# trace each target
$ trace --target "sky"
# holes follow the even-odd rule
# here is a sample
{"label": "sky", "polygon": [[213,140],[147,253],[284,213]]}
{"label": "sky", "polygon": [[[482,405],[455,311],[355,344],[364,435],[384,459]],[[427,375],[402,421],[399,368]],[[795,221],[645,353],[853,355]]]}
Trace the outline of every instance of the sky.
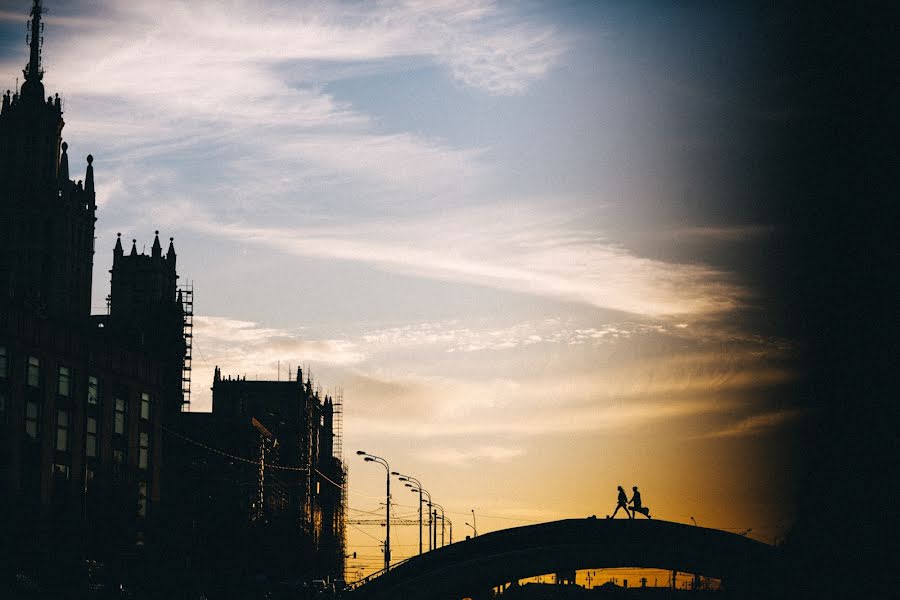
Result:
{"label": "sky", "polygon": [[[116,233],[148,252],[156,230],[176,243],[180,283],[193,283],[195,298],[193,411],[209,410],[213,367],[252,379],[286,378],[299,365],[329,394],[342,393],[351,519],[369,518],[384,500],[384,472],[353,454],[358,448],[386,458],[393,469],[419,478],[454,523],[455,540],[469,533],[473,509],[479,533],[534,522],[612,513],[618,485],[639,485],[653,517],[743,532],[772,544],[792,523],[797,428],[808,416],[808,405],[797,402],[797,341],[787,333],[767,279],[783,226],[767,208],[759,136],[791,112],[765,94],[760,65],[767,17],[752,8],[603,2],[493,2],[488,0],[355,2],[276,2],[257,0],[158,2],[48,2],[43,57],[46,90],[62,96],[71,172],[79,173],[93,154],[98,201],[93,310],[103,312]],[[25,27],[30,1],[3,2],[0,12],[0,68],[10,89],[27,61]],[[381,565],[382,528],[353,525],[349,531],[350,566],[366,574]],[[416,528],[396,527],[394,558],[410,556],[417,546]],[[395,483],[393,501],[401,518],[415,513],[415,496]]]}

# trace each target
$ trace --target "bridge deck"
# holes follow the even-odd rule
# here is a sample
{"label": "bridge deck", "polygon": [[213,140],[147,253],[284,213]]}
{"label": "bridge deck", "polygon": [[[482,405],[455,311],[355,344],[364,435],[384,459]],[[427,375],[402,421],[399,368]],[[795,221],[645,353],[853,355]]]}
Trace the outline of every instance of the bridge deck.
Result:
{"label": "bridge deck", "polygon": [[591,568],[637,567],[668,569],[699,574],[719,579],[732,588],[761,588],[777,564],[775,547],[729,532],[657,520],[598,519],[589,518],[566,520],[501,530],[460,542],[412,558],[355,590],[353,598],[403,600],[452,598],[457,599],[507,582],[541,574]]}

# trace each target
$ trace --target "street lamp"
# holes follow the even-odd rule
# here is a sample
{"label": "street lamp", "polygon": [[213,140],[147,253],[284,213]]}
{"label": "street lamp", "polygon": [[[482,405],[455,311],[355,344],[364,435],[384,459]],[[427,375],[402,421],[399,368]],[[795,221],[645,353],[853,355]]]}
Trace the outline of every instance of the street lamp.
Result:
{"label": "street lamp", "polygon": [[451,519],[446,519],[447,523],[449,526],[449,544],[452,545],[453,541],[453,523]]}
{"label": "street lamp", "polygon": [[413,492],[419,492],[420,508],[421,512],[422,494],[424,493],[427,497],[427,506],[429,507],[428,516],[429,514],[428,529],[429,551],[433,549],[431,537],[432,525],[431,510],[432,502],[430,493],[426,490],[420,487],[415,486],[410,483],[405,483],[405,486]]}
{"label": "street lamp", "polygon": [[[418,507],[419,517],[419,554],[421,555],[423,550],[422,537],[422,527],[423,523],[422,506],[422,493],[420,490],[419,495],[419,503]],[[399,481],[415,483],[421,491],[421,484],[419,480],[410,476],[401,474],[393,470],[392,475],[398,476]]]}
{"label": "street lamp", "polygon": [[361,450],[357,450],[357,455],[363,456],[366,462],[374,462],[383,466],[386,468],[386,533],[384,557],[384,570],[387,572],[390,568],[390,506],[391,502],[390,483],[390,468],[388,462],[383,458],[373,455]]}
{"label": "street lamp", "polygon": [[476,525],[475,514],[474,509],[471,509],[471,512],[473,519],[472,527],[473,529],[474,534],[477,538],[477,530]]}
{"label": "street lamp", "polygon": [[473,529],[473,537],[477,537],[477,531],[474,526],[466,522],[465,525]]}
{"label": "street lamp", "polygon": [[[445,519],[445,515],[444,508],[440,505],[435,503],[434,505],[436,508],[441,510],[441,547],[445,546],[444,534],[445,536],[445,524],[444,526]],[[437,533],[435,528],[435,546],[436,542]]]}

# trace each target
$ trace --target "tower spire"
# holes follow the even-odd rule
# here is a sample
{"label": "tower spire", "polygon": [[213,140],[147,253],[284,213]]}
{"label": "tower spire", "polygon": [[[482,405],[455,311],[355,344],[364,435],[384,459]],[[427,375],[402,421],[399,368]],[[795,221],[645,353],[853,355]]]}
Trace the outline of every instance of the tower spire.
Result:
{"label": "tower spire", "polygon": [[41,48],[43,39],[41,17],[43,9],[41,0],[33,0],[33,6],[30,13],[32,18],[29,24],[30,34],[30,55],[29,62],[23,72],[25,80],[22,87],[22,96],[33,94],[43,101],[43,86],[41,82],[44,73],[41,67]]}
{"label": "tower spire", "polygon": [[66,142],[62,142],[61,147],[61,152],[57,174],[58,174],[58,181],[61,188],[68,192],[69,184],[69,169],[67,151],[68,145]]}

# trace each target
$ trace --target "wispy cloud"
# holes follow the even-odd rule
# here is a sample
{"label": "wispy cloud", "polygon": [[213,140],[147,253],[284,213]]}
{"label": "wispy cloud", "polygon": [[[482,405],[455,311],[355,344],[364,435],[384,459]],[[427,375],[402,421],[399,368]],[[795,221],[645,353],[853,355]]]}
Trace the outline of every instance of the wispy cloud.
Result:
{"label": "wispy cloud", "polygon": [[705,439],[750,437],[765,434],[782,427],[797,420],[803,415],[803,411],[799,409],[782,409],[749,416],[727,426],[699,437]]}
{"label": "wispy cloud", "polygon": [[504,327],[475,327],[463,324],[459,321],[445,322],[428,322],[368,331],[362,335],[362,339],[367,345],[385,350],[393,350],[411,347],[434,346],[445,352],[469,352],[510,350],[540,344],[560,344],[571,345],[607,343],[645,333],[666,331],[665,326],[626,322],[621,322],[594,327],[578,327],[557,318],[550,318],[537,321],[522,322]]}
{"label": "wispy cloud", "polygon": [[427,461],[452,465],[471,464],[483,461],[505,463],[526,454],[524,449],[493,445],[476,445],[463,448],[455,447],[446,447],[428,448],[423,453],[421,457]]}
{"label": "wispy cloud", "polygon": [[[400,435],[409,437],[448,438],[466,438],[470,436],[539,436],[578,433],[619,432],[634,431],[654,423],[667,422],[676,423],[681,419],[720,415],[744,404],[736,399],[681,399],[677,401],[653,400],[619,400],[599,399],[581,404],[568,402],[559,395],[559,385],[535,383],[529,385],[509,380],[470,382],[436,378],[426,383],[420,378],[415,378],[415,386],[428,392],[419,398],[427,403],[415,402],[415,394],[405,394],[402,406],[392,402],[368,404],[367,393],[350,385],[344,388],[348,398],[356,398],[367,405],[348,404],[345,410],[348,414],[347,435]],[[591,385],[578,389],[580,396],[590,393]],[[419,408],[411,415],[403,408],[413,404]]]}
{"label": "wispy cloud", "polygon": [[213,220],[193,224],[208,233],[263,245],[289,254],[332,258],[371,263],[388,270],[438,279],[477,284],[637,314],[656,316],[713,313],[737,309],[746,293],[726,273],[698,264],[665,262],[635,255],[625,248],[594,233],[579,230],[538,209],[510,211],[507,206],[467,209],[414,221],[366,223],[339,228],[304,228],[256,227]]}
{"label": "wispy cloud", "polygon": [[667,233],[676,239],[701,240],[715,242],[742,242],[756,240],[763,236],[770,234],[775,230],[772,226],[764,225],[742,225],[740,226],[707,226],[689,227],[672,230]]}
{"label": "wispy cloud", "polygon": [[714,363],[714,355],[706,359],[711,364],[705,377],[697,368],[685,373],[681,363],[674,363],[665,368],[663,358],[655,368],[642,364],[606,371],[571,374],[565,380],[531,377],[526,373],[519,377],[470,379],[439,376],[372,374],[360,380],[348,379],[343,387],[348,397],[356,399],[347,405],[348,429],[356,435],[391,434],[429,437],[487,435],[547,435],[578,432],[631,431],[655,423],[670,422],[676,432],[678,420],[708,417],[720,422],[724,415],[753,406],[754,391],[789,379],[791,375],[761,364],[734,364],[730,369]]}
{"label": "wispy cloud", "polygon": [[[169,1],[164,3],[103,1],[75,14],[50,15],[44,58],[48,91],[62,91],[67,124],[64,133],[75,155],[95,154],[99,182],[134,180],[136,168],[171,169],[165,185],[146,192],[151,197],[196,186],[201,172],[203,187],[192,192],[199,203],[214,194],[217,209],[241,210],[245,197],[255,197],[257,207],[270,203],[281,209],[292,205],[298,188],[311,195],[340,186],[349,195],[365,198],[367,203],[462,194],[461,182],[474,181],[483,168],[479,159],[485,148],[460,148],[417,131],[383,131],[372,116],[326,89],[332,70],[339,78],[344,66],[364,65],[375,72],[434,65],[461,83],[490,94],[521,94],[553,68],[572,41],[523,9],[486,0],[458,2],[391,1],[372,3],[275,3],[252,0],[232,2],[225,11],[217,1]],[[136,186],[105,190],[106,204],[123,210],[134,204]],[[21,57],[7,59],[0,67],[6,73],[18,72],[27,53],[23,46]],[[6,11],[0,18],[24,20]]]}
{"label": "wispy cloud", "polygon": [[[176,223],[232,241],[256,243],[286,254],[369,263],[387,271],[495,288],[654,317],[728,312],[742,305],[746,292],[726,273],[699,263],[672,263],[641,256],[602,234],[602,228],[561,221],[557,214],[568,199],[541,199],[542,210],[521,199],[501,205],[486,197],[478,182],[489,169],[483,147],[460,147],[415,132],[380,132],[370,115],[330,94],[323,81],[304,80],[303,63],[424,59],[446,67],[460,82],[498,94],[518,93],[546,75],[573,41],[519,9],[484,0],[296,6],[249,1],[233,3],[226,12],[215,2],[169,2],[164,8],[146,3],[104,3],[98,23],[61,23],[57,49],[44,52],[54,59],[47,84],[66,90],[67,134],[102,146],[109,159],[96,165],[114,185],[102,191],[102,202],[121,211],[150,213],[158,224],[169,214]],[[297,189],[312,198],[318,190],[328,190],[330,215],[345,201],[359,210],[342,227],[292,227],[267,217],[295,210]],[[371,207],[395,203],[407,216],[400,220],[388,211],[373,219]],[[194,167],[199,164],[206,177],[198,181]],[[153,180],[140,172],[152,163]],[[235,217],[233,223],[216,216],[225,213]],[[482,209],[453,209],[477,203]],[[429,217],[410,217],[418,208]],[[446,208],[435,217],[434,206]]]}
{"label": "wispy cloud", "polygon": [[351,365],[362,361],[366,356],[355,343],[346,340],[334,339],[308,339],[301,330],[290,330],[265,327],[255,322],[238,320],[221,317],[199,315],[194,317],[194,336],[197,343],[193,363],[193,376],[197,382],[192,399],[196,409],[205,410],[212,406],[208,385],[212,380],[214,366],[220,366],[225,375],[247,376],[251,379],[271,379],[277,375],[277,365],[281,365],[283,376],[287,379],[288,365],[298,366],[307,363],[330,365]]}
{"label": "wispy cloud", "polygon": [[[795,375],[779,363],[782,351],[775,345],[751,342],[708,349],[706,341],[686,339],[683,329],[628,323],[593,329],[580,345],[569,343],[583,335],[578,327],[563,327],[555,320],[515,324],[503,329],[467,327],[457,323],[425,323],[415,326],[362,332],[357,335],[318,340],[301,329],[282,329],[262,326],[257,323],[220,317],[200,316],[195,318],[195,376],[199,382],[196,408],[202,409],[209,404],[206,382],[211,381],[213,365],[220,365],[226,374],[272,379],[279,361],[285,374],[288,365],[311,364],[317,373],[328,372],[322,385],[342,388],[347,397],[348,431],[437,437],[494,434],[532,435],[579,432],[626,431],[652,423],[704,416],[718,418],[752,406],[754,391],[785,383]],[[543,344],[536,355],[546,355],[550,346],[555,360],[591,364],[569,371],[564,378],[540,376],[525,366],[533,361],[527,353]],[[465,365],[476,352],[509,352],[507,374],[496,371],[478,375]],[[757,432],[774,423],[775,416],[753,419],[711,436],[725,437]],[[635,348],[671,344],[683,347],[694,345],[694,351],[650,357],[633,354]],[[452,446],[442,446],[442,460],[450,461],[455,454]],[[585,361],[588,345],[598,353],[593,361]],[[484,451],[484,458],[501,459],[503,454]],[[608,330],[629,334],[613,337],[599,334]],[[396,358],[406,348],[415,359]],[[563,335],[554,341],[554,331]]]}

